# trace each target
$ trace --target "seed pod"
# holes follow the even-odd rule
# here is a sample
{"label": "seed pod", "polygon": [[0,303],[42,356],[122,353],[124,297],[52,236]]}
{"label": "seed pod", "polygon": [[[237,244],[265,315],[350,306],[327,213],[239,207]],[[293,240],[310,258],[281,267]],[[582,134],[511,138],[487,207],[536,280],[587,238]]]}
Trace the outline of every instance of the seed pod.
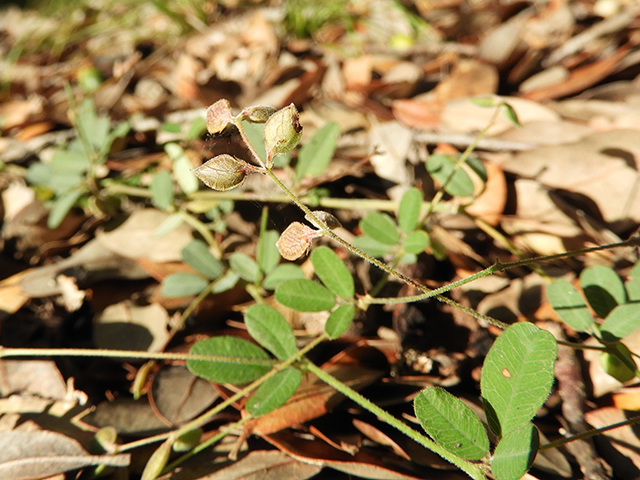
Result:
{"label": "seed pod", "polygon": [[302,133],[302,127],[299,122],[299,115],[293,103],[288,106],[276,112],[265,122],[264,133],[268,164],[270,164],[272,159],[276,156],[285,154],[293,150],[300,140]]}
{"label": "seed pod", "polygon": [[[327,212],[323,211],[313,211],[313,214],[331,230],[338,228],[342,226],[339,220],[333,215]],[[305,215],[305,219],[311,223],[319,229],[320,227],[309,215]]]}
{"label": "seed pod", "polygon": [[229,101],[225,99],[221,99],[210,106],[207,110],[207,118],[206,120],[208,132],[213,135],[222,132],[233,119],[231,108]]}
{"label": "seed pod", "polygon": [[265,123],[276,111],[275,107],[267,106],[252,106],[244,109],[241,113],[241,119],[254,123]]}
{"label": "seed pod", "polygon": [[311,245],[313,239],[322,236],[321,232],[299,222],[293,222],[284,231],[276,243],[276,245],[282,257],[290,261],[296,260],[307,253]]}
{"label": "seed pod", "polygon": [[257,168],[242,160],[227,154],[217,156],[191,171],[208,186],[213,189],[219,191],[227,191],[242,185],[249,174],[254,172]]}

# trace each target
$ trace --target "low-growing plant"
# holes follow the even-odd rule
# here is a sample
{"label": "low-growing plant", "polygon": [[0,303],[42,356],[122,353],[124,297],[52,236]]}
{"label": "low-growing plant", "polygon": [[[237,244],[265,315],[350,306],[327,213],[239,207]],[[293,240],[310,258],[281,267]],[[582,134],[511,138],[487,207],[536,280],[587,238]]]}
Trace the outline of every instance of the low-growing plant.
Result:
{"label": "low-growing plant", "polygon": [[[396,218],[376,210],[364,216],[359,225],[362,234],[350,243],[336,233],[341,224],[331,213],[310,209],[295,192],[304,176],[323,172],[332,156],[338,131],[336,125],[328,124],[300,151],[289,188],[273,171],[277,160],[286,157],[278,165],[290,165],[288,155],[298,144],[303,130],[294,104],[279,110],[265,106],[249,107],[234,116],[228,101],[222,99],[207,110],[207,129],[212,135],[235,127],[251,155],[251,162],[226,154],[217,156],[192,171],[208,186],[223,193],[243,184],[249,175],[260,174],[272,179],[302,211],[310,225],[294,221],[280,234],[267,228],[268,211],[264,208],[255,259],[238,251],[223,259],[210,234],[185,246],[182,258],[195,272],[170,274],[162,282],[162,292],[169,297],[197,295],[182,315],[180,325],[207,294],[224,292],[240,282],[257,302],[244,312],[244,322],[252,341],[232,336],[217,336],[195,343],[188,355],[121,352],[97,353],[104,356],[148,358],[185,358],[190,372],[212,382],[237,385],[235,393],[206,413],[171,432],[117,448],[119,452],[153,441],[164,440],[147,465],[142,479],[152,479],[219,440],[240,425],[280,408],[295,394],[305,374],[313,374],[351,400],[478,480],[489,473],[498,480],[519,479],[530,469],[538,451],[560,443],[541,445],[534,419],[552,390],[557,343],[552,334],[527,321],[509,325],[463,306],[441,294],[494,272],[618,246],[638,245],[638,239],[545,257],[495,264],[467,278],[433,290],[394,269],[398,263],[415,263],[417,255],[432,247],[427,220],[445,194],[466,198],[461,210],[479,194],[471,177],[487,181],[483,164],[471,156],[475,143],[460,155],[431,155],[426,164],[427,170],[442,187],[429,204],[416,187],[407,190],[397,207]],[[414,302],[433,297],[503,329],[486,356],[481,373],[481,400],[494,445],[479,417],[462,401],[441,387],[428,387],[415,397],[414,412],[426,435],[394,417],[310,361],[305,354],[322,342],[336,339],[346,332],[357,315],[372,305]],[[640,263],[636,264],[625,284],[609,267],[585,268],[580,277],[580,287],[590,306],[590,311],[579,292],[564,278],[550,284],[546,295],[562,321],[577,331],[592,335],[600,342],[604,370],[622,382],[640,376],[631,352],[622,340],[640,327]],[[384,278],[394,277],[420,290],[419,296],[378,298],[382,283],[366,294],[358,294],[353,276],[337,253],[326,245],[313,247],[314,239],[325,237],[384,271]],[[187,162],[181,161],[181,147],[164,146],[174,163],[174,177],[158,172],[151,188],[154,205],[167,210],[177,208],[172,196],[174,178],[187,197],[198,189],[185,173]],[[198,445],[187,454],[169,463],[170,452],[187,436],[199,438],[202,427],[224,408],[245,397],[243,419]],[[278,304],[298,312],[324,312],[327,319],[322,333],[299,348],[292,328],[281,312],[264,301],[272,292]],[[501,111],[517,125],[516,112],[499,98],[481,98],[476,103],[496,108],[494,119]],[[292,262],[308,253],[317,280],[305,278],[302,269],[294,263],[280,263],[280,256]],[[0,355],[25,355],[25,351],[6,349]],[[263,139],[264,152],[259,152],[257,138]],[[391,267],[377,258],[391,259]],[[202,231],[203,223],[193,223]],[[75,354],[67,349],[59,354]]]}

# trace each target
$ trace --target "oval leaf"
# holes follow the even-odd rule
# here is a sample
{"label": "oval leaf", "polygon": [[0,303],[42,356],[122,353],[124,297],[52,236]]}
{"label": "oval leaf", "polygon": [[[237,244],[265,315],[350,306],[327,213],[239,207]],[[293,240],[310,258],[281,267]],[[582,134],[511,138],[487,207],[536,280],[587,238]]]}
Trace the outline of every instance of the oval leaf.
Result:
{"label": "oval leaf", "polygon": [[166,276],[162,282],[162,293],[165,297],[170,298],[189,296],[196,295],[203,291],[208,286],[209,282],[208,280],[196,275],[188,273],[176,273]]}
{"label": "oval leaf", "polygon": [[325,287],[316,282],[304,278],[299,280],[291,280],[284,282],[278,286],[275,292],[275,297],[278,302],[285,306],[301,312],[315,312],[329,310],[335,305],[335,296]]}
{"label": "oval leaf", "polygon": [[223,264],[211,254],[206,243],[197,239],[190,242],[181,252],[183,260],[193,268],[211,279],[217,279],[223,272]]}
{"label": "oval leaf", "polygon": [[594,327],[595,323],[589,310],[579,293],[566,279],[558,279],[547,287],[547,297],[552,306],[562,321],[577,331],[586,332]]}
{"label": "oval leaf", "polygon": [[164,148],[166,153],[173,161],[173,170],[176,180],[182,191],[186,194],[191,194],[198,190],[198,180],[191,170],[192,170],[192,165],[184,150],[177,143],[167,143]]}
{"label": "oval leaf", "polygon": [[[470,177],[462,168],[458,168],[453,174],[456,162],[448,155],[436,154],[430,156],[426,163],[426,168],[429,174],[442,185],[444,185],[444,189],[449,195],[461,197],[466,197],[471,196],[474,192],[474,186]],[[452,174],[454,175],[447,183],[447,181]]]}
{"label": "oval leaf", "polygon": [[352,276],[345,264],[331,248],[324,246],[320,246],[313,251],[310,258],[315,270],[316,274],[327,288],[340,297],[344,299],[348,299],[353,297],[355,293],[354,281]]}
{"label": "oval leaf", "polygon": [[625,287],[627,294],[628,302],[640,302],[640,262],[637,262],[634,266],[629,274],[629,279],[625,283]]}
{"label": "oval leaf", "polygon": [[369,213],[360,221],[359,226],[363,233],[377,241],[389,245],[395,245],[400,239],[396,224],[390,216],[386,214],[374,211]]}
{"label": "oval leaf", "polygon": [[[227,357],[223,360],[199,360],[191,359],[187,361],[187,367],[193,374],[212,382],[221,383],[242,384],[250,382],[266,374],[272,367],[258,360],[269,360],[268,354],[258,346],[246,340],[229,336],[219,336],[203,340],[197,343],[191,348],[189,353],[193,355],[206,355]],[[255,363],[247,362],[246,359],[254,359]],[[233,361],[237,358],[243,361]]]}
{"label": "oval leaf", "polygon": [[503,435],[529,422],[546,400],[550,392],[554,377],[554,365],[556,357],[557,345],[552,334],[530,323],[518,323],[509,327],[498,337],[488,353],[483,366],[481,376],[481,389],[484,406],[491,429],[497,435]]}
{"label": "oval leaf", "polygon": [[258,243],[256,254],[259,267],[266,274],[267,274],[274,270],[278,266],[280,259],[280,255],[276,243],[279,237],[279,233],[274,230],[266,230],[260,237]]}
{"label": "oval leaf", "polygon": [[292,368],[288,368],[277,373],[262,384],[251,398],[247,402],[245,408],[252,416],[257,417],[265,415],[285,404],[297,390],[301,382],[302,376],[299,370]]}
{"label": "oval leaf", "polygon": [[437,443],[451,452],[468,460],[479,460],[489,454],[489,440],[485,429],[481,421],[468,406],[442,388],[431,387],[422,390],[414,400],[414,408],[417,418],[424,429]]}
{"label": "oval leaf", "polygon": [[408,234],[412,232],[415,228],[419,219],[422,202],[422,193],[417,188],[413,187],[406,191],[401,200],[398,212],[398,224],[403,231]]}
{"label": "oval leaf", "polygon": [[266,276],[262,284],[263,287],[268,290],[273,290],[282,283],[287,280],[298,279],[304,278],[304,273],[298,264],[286,263],[277,266],[273,271]]}
{"label": "oval leaf", "polygon": [[164,210],[168,208],[172,205],[174,197],[173,186],[171,175],[169,171],[163,170],[154,175],[150,188],[153,204],[159,209]]}
{"label": "oval leaf", "polygon": [[389,253],[393,250],[393,246],[389,245],[379,242],[367,235],[362,235],[354,238],[352,244],[366,253],[374,257],[381,257]]}
{"label": "oval leaf", "polygon": [[229,263],[234,272],[238,274],[242,279],[248,282],[253,283],[257,282],[260,274],[259,266],[252,258],[245,254],[236,252],[229,257]]}
{"label": "oval leaf", "polygon": [[54,202],[47,220],[47,226],[51,229],[58,228],[68,213],[73,207],[82,195],[82,191],[78,190],[72,190],[58,197]]}
{"label": "oval leaf", "polygon": [[256,340],[260,345],[268,350],[280,360],[285,360],[294,355],[297,351],[295,339],[292,328],[281,314],[272,307],[264,304],[258,304],[250,307],[245,314],[245,324],[252,338]]}
{"label": "oval leaf", "polygon": [[612,310],[600,327],[601,334],[604,341],[614,341],[625,338],[635,331],[640,327],[640,303],[628,303],[630,304],[619,305]]}
{"label": "oval leaf", "polygon": [[598,317],[603,319],[618,305],[625,303],[626,299],[626,294],[624,286],[621,280],[612,268],[601,266],[594,266],[583,270],[580,275],[580,283],[586,298],[589,303]]}
{"label": "oval leaf", "polygon": [[415,231],[408,235],[404,241],[403,248],[406,253],[417,254],[421,253],[429,246],[430,242],[430,237],[425,231],[419,230]]}
{"label": "oval leaf", "polygon": [[325,325],[325,331],[331,340],[338,338],[343,334],[344,334],[351,324],[355,316],[355,307],[350,304],[345,304],[340,306],[330,314]]}
{"label": "oval leaf", "polygon": [[539,436],[538,431],[534,425],[528,423],[517,428],[517,429],[505,434],[495,449],[491,464],[491,471],[496,480],[518,480],[522,478],[529,469],[535,459],[539,444]]}
{"label": "oval leaf", "polygon": [[302,146],[298,154],[298,162],[296,166],[296,180],[300,180],[304,175],[319,175],[323,173],[332,159],[335,150],[340,129],[339,125],[333,122],[329,122],[317,131],[311,140]]}

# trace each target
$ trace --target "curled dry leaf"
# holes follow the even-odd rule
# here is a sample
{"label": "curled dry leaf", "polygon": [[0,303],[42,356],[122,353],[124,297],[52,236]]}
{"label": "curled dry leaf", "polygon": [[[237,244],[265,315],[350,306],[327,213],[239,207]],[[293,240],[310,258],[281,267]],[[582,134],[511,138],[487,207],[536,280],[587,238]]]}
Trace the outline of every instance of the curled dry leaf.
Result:
{"label": "curled dry leaf", "polygon": [[321,232],[299,222],[292,222],[281,235],[276,245],[283,258],[290,261],[296,260],[308,252],[313,239],[322,236]]}
{"label": "curled dry leaf", "polygon": [[208,186],[213,189],[219,191],[227,191],[242,185],[249,174],[255,171],[255,167],[242,160],[227,154],[221,154],[199,166],[191,171]]}
{"label": "curled dry leaf", "polygon": [[300,140],[302,135],[302,127],[300,124],[298,111],[293,103],[276,112],[268,118],[265,124],[264,131],[265,144],[269,161],[276,156],[288,153],[296,147]]}
{"label": "curled dry leaf", "polygon": [[207,110],[207,116],[206,120],[208,132],[213,135],[222,132],[233,119],[231,108],[229,101],[225,99],[221,99],[210,106]]}
{"label": "curled dry leaf", "polygon": [[[338,228],[342,226],[339,220],[333,215],[327,212],[323,211],[315,211],[311,212],[316,216],[316,218],[325,224],[328,228],[332,230]],[[305,219],[311,223],[318,228],[322,228],[316,222],[315,220],[308,215],[305,215]]]}

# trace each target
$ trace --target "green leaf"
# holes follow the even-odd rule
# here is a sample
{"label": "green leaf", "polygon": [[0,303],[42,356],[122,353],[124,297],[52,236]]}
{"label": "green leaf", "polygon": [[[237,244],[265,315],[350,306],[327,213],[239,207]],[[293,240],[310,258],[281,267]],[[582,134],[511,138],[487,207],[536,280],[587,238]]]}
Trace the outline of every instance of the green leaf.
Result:
{"label": "green leaf", "polygon": [[245,314],[245,324],[249,333],[260,345],[268,350],[280,360],[285,360],[294,355],[297,351],[296,343],[292,328],[282,315],[274,308],[264,304],[257,304],[250,307]]}
{"label": "green leaf", "polygon": [[146,464],[141,476],[141,480],[154,480],[159,476],[169,460],[173,444],[175,440],[173,437],[169,437],[153,452]]}
{"label": "green leaf", "polygon": [[422,202],[423,197],[421,191],[414,187],[406,191],[401,200],[398,211],[398,223],[400,227],[406,234],[410,234],[416,227],[419,219]]}
{"label": "green leaf", "polygon": [[362,232],[378,242],[389,245],[394,245],[398,243],[400,239],[400,236],[395,223],[389,215],[375,211],[373,211],[364,216],[364,218],[360,221],[359,226]]}
{"label": "green leaf", "polygon": [[[229,336],[217,336],[196,343],[188,352],[193,355],[203,355],[218,356],[227,358],[215,360],[201,360],[191,359],[187,361],[187,367],[193,374],[212,382],[221,383],[242,384],[250,382],[269,372],[271,366],[263,361],[269,359],[268,354],[258,346],[246,340]],[[254,362],[249,362],[245,359],[257,360]],[[241,363],[234,359],[242,359]]]}
{"label": "green leaf", "polygon": [[286,280],[276,288],[275,295],[276,300],[283,305],[301,312],[314,312],[330,310],[335,304],[335,296],[325,287],[316,282],[305,279]]}
{"label": "green leaf", "polygon": [[317,131],[311,140],[300,148],[298,155],[298,161],[296,167],[296,182],[306,175],[319,175],[323,173],[332,159],[335,151],[340,130],[339,125],[333,122],[329,122]]}
{"label": "green leaf", "polygon": [[574,329],[581,332],[588,332],[596,325],[589,310],[579,293],[566,279],[558,279],[547,287],[547,297],[551,305],[562,321]]}
{"label": "green leaf", "polygon": [[355,307],[350,304],[343,304],[333,311],[330,315],[325,324],[325,331],[330,339],[336,339],[345,333],[352,323],[355,316]]}
{"label": "green leaf", "polygon": [[530,323],[516,323],[505,330],[496,340],[487,355],[482,369],[481,380],[481,388],[484,406],[491,429],[497,435],[503,435],[529,422],[548,397],[553,383],[557,344],[552,334]]}
{"label": "green leaf", "polygon": [[461,457],[468,460],[479,460],[488,455],[489,451],[489,440],[483,424],[468,406],[445,390],[437,387],[429,387],[421,391],[414,400],[414,408],[416,416],[424,429],[439,445]]}
{"label": "green leaf", "polygon": [[522,126],[514,109],[510,104],[504,103],[502,106],[502,112],[506,119],[513,125],[517,127],[521,127]]}
{"label": "green leaf", "polygon": [[53,229],[57,228],[62,222],[68,213],[73,207],[82,195],[82,191],[77,189],[76,190],[72,190],[56,198],[53,204],[47,220],[47,224],[48,228]]}
{"label": "green leaf", "polygon": [[154,238],[159,238],[167,234],[181,226],[184,221],[184,219],[180,213],[176,212],[171,214],[157,227],[152,236]]}
{"label": "green leaf", "polygon": [[168,143],[164,146],[164,150],[173,162],[173,170],[176,180],[182,191],[186,194],[190,194],[196,192],[198,189],[198,179],[192,171],[193,166],[183,149],[177,143]]}
{"label": "green leaf", "polygon": [[315,270],[316,274],[326,287],[335,294],[344,299],[348,299],[353,297],[355,293],[354,281],[352,276],[345,264],[331,248],[324,246],[319,246],[311,253],[310,258]]}
{"label": "green leaf", "polygon": [[207,129],[206,120],[202,117],[196,117],[192,122],[188,130],[187,135],[187,140],[194,140],[200,137],[205,133]]}
{"label": "green leaf", "polygon": [[495,96],[487,95],[481,95],[483,96],[478,96],[470,98],[471,102],[476,105],[484,108],[493,107],[498,105],[497,100]]}
{"label": "green leaf", "polygon": [[603,266],[594,266],[583,270],[580,275],[580,283],[586,298],[589,303],[598,317],[604,319],[616,306],[626,302],[626,294],[624,285],[613,269]]}
{"label": "green leaf", "polygon": [[183,260],[194,269],[211,279],[217,279],[223,272],[223,264],[211,254],[207,245],[205,242],[196,239],[190,242],[181,252]]}
{"label": "green leaf", "polygon": [[267,414],[285,404],[297,390],[301,382],[302,376],[299,370],[292,368],[287,368],[276,374],[259,387],[255,394],[248,400],[245,408],[253,417],[259,417]]}
{"label": "green leaf", "polygon": [[640,261],[634,265],[629,274],[629,279],[625,282],[625,286],[627,297],[629,302],[640,302]]}
{"label": "green leaf", "polygon": [[533,424],[529,423],[520,426],[504,435],[495,449],[491,464],[491,471],[496,480],[518,480],[522,478],[529,469],[535,459],[539,444],[539,436],[538,431]]}
{"label": "green leaf", "polygon": [[453,171],[456,163],[450,155],[435,154],[430,156],[426,163],[426,168],[429,174],[442,185],[444,185],[444,189],[449,195],[461,197],[468,197],[474,194],[474,186],[470,177],[462,168],[458,168],[453,175],[450,181],[446,183]]}
{"label": "green leaf", "polygon": [[379,242],[367,235],[362,235],[354,238],[353,245],[368,254],[374,257],[381,257],[389,253],[393,250],[393,246],[383,243]]}
{"label": "green leaf", "polygon": [[423,252],[430,244],[430,237],[426,232],[421,230],[417,230],[409,234],[405,239],[403,244],[403,248],[406,253],[418,254]]}
{"label": "green leaf", "polygon": [[217,279],[211,293],[221,293],[229,290],[233,288],[237,283],[240,277],[230,269],[221,277],[222,278]]}
{"label": "green leaf", "polygon": [[485,167],[483,163],[480,159],[476,157],[471,156],[466,159],[466,164],[478,177],[482,182],[487,182],[487,172]]}
{"label": "green leaf", "polygon": [[287,280],[300,279],[304,278],[304,273],[298,264],[286,263],[277,266],[273,271],[266,276],[262,284],[263,288],[269,290],[273,290],[282,283]]}
{"label": "green leaf", "polygon": [[258,240],[257,252],[256,252],[258,264],[261,270],[266,274],[270,273],[278,266],[281,257],[277,248],[276,243],[279,237],[279,233],[274,230],[265,230]]}
{"label": "green leaf", "polygon": [[158,208],[162,210],[168,209],[173,203],[174,198],[173,185],[170,171],[163,170],[154,175],[150,188],[153,204]]}
{"label": "green leaf", "polygon": [[162,282],[162,294],[168,298],[172,298],[196,295],[203,291],[207,287],[210,282],[206,279],[194,274],[186,273],[176,273],[166,276]]}
{"label": "green leaf", "polygon": [[628,303],[630,304],[619,305],[612,310],[601,325],[600,330],[603,340],[607,342],[614,341],[627,337],[640,327],[640,303]]}
{"label": "green leaf", "polygon": [[607,345],[607,351],[601,352],[600,357],[600,362],[605,372],[623,384],[635,377],[635,363],[628,348],[621,342],[616,342],[616,345]]}
{"label": "green leaf", "polygon": [[260,274],[260,271],[257,263],[251,258],[245,254],[237,252],[234,252],[229,259],[229,263],[234,272],[235,272],[244,280],[251,283],[257,282]]}
{"label": "green leaf", "polygon": [[242,121],[242,126],[249,141],[249,142],[256,152],[260,158],[264,161],[266,161],[266,151],[264,141],[264,124],[253,123]]}

